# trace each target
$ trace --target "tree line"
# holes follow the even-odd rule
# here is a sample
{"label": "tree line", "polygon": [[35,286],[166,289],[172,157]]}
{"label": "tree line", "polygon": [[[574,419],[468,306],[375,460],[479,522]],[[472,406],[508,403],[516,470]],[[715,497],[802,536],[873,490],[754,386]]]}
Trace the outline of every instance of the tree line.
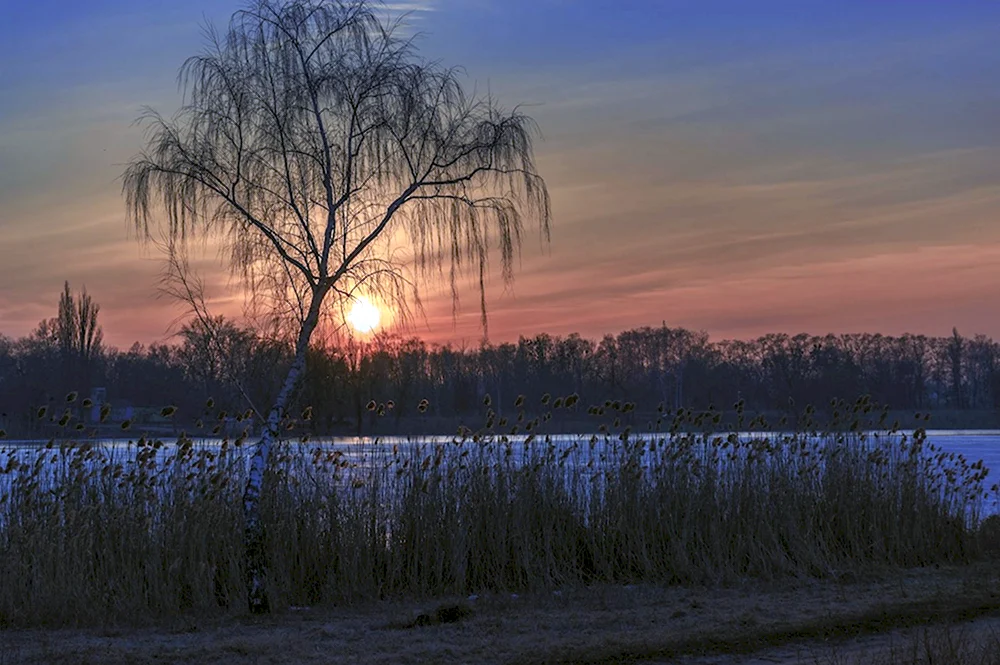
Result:
{"label": "tree line", "polygon": [[[514,342],[462,347],[429,344],[417,338],[382,332],[364,341],[314,342],[308,349],[305,374],[294,398],[296,408],[312,407],[311,428],[319,433],[361,433],[403,431],[417,418],[430,429],[458,419],[475,424],[485,411],[483,401],[487,394],[501,417],[522,394],[530,405],[544,396],[579,395],[582,407],[609,399],[635,402],[641,408],[728,408],[739,399],[751,411],[786,411],[797,403],[824,406],[834,399],[870,395],[872,400],[899,410],[992,412],[1000,408],[1000,345],[983,334],[965,338],[955,329],[951,336],[856,334],[806,335],[769,334],[752,340],[710,341],[708,334],[664,325],[629,330],[594,341],[574,334],[565,337],[541,334]],[[38,434],[53,425],[37,415],[39,407],[48,405],[49,420],[57,418],[67,395],[75,391],[82,397],[98,394],[111,405],[155,412],[166,405],[177,406],[180,424],[202,418],[205,404],[211,398],[215,414],[267,409],[295,355],[292,344],[220,318],[186,323],[170,343],[138,344],[124,351],[105,345],[98,319],[100,308],[85,291],[75,296],[66,283],[55,317],[42,321],[32,333],[17,340],[0,334],[0,427],[9,433]]]}

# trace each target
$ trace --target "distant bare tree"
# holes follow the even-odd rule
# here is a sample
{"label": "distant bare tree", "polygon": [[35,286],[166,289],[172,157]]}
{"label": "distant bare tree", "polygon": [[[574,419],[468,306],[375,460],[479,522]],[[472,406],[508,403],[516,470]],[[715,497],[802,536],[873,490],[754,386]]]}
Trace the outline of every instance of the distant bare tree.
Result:
{"label": "distant bare tree", "polygon": [[101,352],[103,340],[103,331],[97,322],[100,307],[87,292],[85,286],[77,297],[72,294],[68,281],[66,281],[60,297],[55,329],[67,377],[73,381],[75,389],[89,390],[90,375],[95,358]]}
{"label": "distant bare tree", "polygon": [[966,342],[957,331],[957,328],[953,328],[952,335],[948,340],[946,348],[950,369],[953,399],[953,408],[964,409],[965,403],[963,385],[963,358],[966,351]]}
{"label": "distant bare tree", "polygon": [[[375,291],[403,307],[419,277],[447,271],[454,295],[457,276],[467,271],[479,282],[483,326],[486,322],[484,283],[490,246],[498,246],[504,280],[511,280],[525,216],[537,219],[546,239],[550,217],[548,193],[533,161],[534,123],[517,110],[504,111],[492,97],[465,93],[457,71],[419,58],[411,41],[400,38],[398,24],[383,19],[369,0],[264,0],[234,15],[225,36],[210,30],[207,51],[186,61],[179,76],[186,102],[170,120],[149,109],[140,119],[148,130],[146,149],[124,170],[123,189],[129,218],[144,238],[149,236],[152,216],[162,209],[162,226],[175,243],[202,236],[224,241],[234,275],[243,281],[252,304],[294,320],[295,357],[267,417],[267,425],[253,455],[245,498],[250,606],[253,611],[268,610],[259,508],[264,471],[291,395],[303,371],[310,339],[327,308],[327,297],[351,298],[359,290]],[[397,251],[401,240],[408,240],[406,252]]]}
{"label": "distant bare tree", "polygon": [[[204,321],[197,318],[186,323],[177,334],[182,340],[178,353],[189,375],[201,384],[207,397],[219,394],[215,387],[231,384],[244,392],[241,396],[244,401],[251,401],[245,394],[245,369],[253,350],[256,340],[250,331],[242,329],[233,322],[220,315]],[[220,402],[222,408],[232,410],[239,408],[239,404],[227,404]]]}

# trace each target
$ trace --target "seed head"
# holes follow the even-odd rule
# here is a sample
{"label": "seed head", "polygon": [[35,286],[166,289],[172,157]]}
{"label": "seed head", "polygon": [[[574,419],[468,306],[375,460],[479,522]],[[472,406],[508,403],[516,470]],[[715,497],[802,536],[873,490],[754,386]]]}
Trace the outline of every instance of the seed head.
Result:
{"label": "seed head", "polygon": [[122,422],[120,426],[121,430],[126,431],[130,429],[131,425],[131,420],[127,419]]}
{"label": "seed head", "polygon": [[177,407],[172,405],[164,407],[161,411],[161,416],[168,418],[172,416],[176,413]]}
{"label": "seed head", "polygon": [[37,410],[37,418],[42,419],[40,418],[44,418],[47,412],[47,407],[43,406]]}
{"label": "seed head", "polygon": [[375,411],[377,407],[377,403],[373,399],[368,402],[366,407],[368,411]]}
{"label": "seed head", "polygon": [[482,402],[484,406],[489,407],[491,404],[491,396],[487,393],[483,398]]}
{"label": "seed head", "polygon": [[78,392],[76,391],[70,391],[66,396],[66,401],[67,403],[71,403],[75,402],[78,396]]}

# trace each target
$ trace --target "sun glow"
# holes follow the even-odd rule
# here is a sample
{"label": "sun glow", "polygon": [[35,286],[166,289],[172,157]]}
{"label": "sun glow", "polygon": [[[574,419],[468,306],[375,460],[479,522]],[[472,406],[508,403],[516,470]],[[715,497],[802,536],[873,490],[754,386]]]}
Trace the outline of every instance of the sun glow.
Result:
{"label": "sun glow", "polygon": [[355,300],[347,316],[347,322],[357,331],[361,333],[368,333],[374,330],[379,324],[381,316],[379,309],[367,299],[363,297],[358,297]]}

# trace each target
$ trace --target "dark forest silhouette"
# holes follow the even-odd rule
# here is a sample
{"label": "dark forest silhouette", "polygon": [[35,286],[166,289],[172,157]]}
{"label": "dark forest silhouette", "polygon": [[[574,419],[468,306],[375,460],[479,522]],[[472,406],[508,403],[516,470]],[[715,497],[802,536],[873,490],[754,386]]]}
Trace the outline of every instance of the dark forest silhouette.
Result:
{"label": "dark forest silhouette", "polygon": [[[634,329],[593,341],[576,335],[523,337],[516,343],[485,344],[471,348],[430,345],[418,339],[382,333],[363,343],[310,346],[305,378],[295,398],[297,407],[312,406],[311,430],[318,434],[453,432],[456,424],[481,425],[486,394],[502,417],[520,394],[536,405],[543,395],[580,395],[578,407],[560,424],[572,429],[587,421],[587,406],[611,399],[635,401],[638,415],[663,408],[728,409],[741,399],[749,412],[798,412],[808,403],[829,411],[830,400],[865,395],[900,412],[934,412],[937,426],[992,426],[1000,400],[1000,345],[986,336],[964,337],[956,331],[944,338],[915,335],[847,334],[826,336],[771,334],[752,340],[710,341],[706,333],[662,326]],[[197,322],[183,326],[174,343],[141,345],[123,351],[100,344],[95,306],[85,294],[73,297],[66,287],[60,308],[64,315],[44,321],[28,336],[18,339],[0,336],[0,426],[11,436],[53,436],[70,390],[87,397],[100,387],[102,398],[140,425],[155,426],[160,409],[167,404],[179,407],[175,422],[188,426],[203,415],[206,399],[231,414],[246,412],[249,403],[268,404],[293,358],[292,346],[219,318],[215,344]],[[71,344],[75,317],[66,315],[86,298],[91,316],[84,322],[96,344]],[[38,407],[48,405],[48,418],[37,418]],[[430,404],[424,413],[417,408],[423,398]],[[379,416],[378,405],[393,404]]]}

